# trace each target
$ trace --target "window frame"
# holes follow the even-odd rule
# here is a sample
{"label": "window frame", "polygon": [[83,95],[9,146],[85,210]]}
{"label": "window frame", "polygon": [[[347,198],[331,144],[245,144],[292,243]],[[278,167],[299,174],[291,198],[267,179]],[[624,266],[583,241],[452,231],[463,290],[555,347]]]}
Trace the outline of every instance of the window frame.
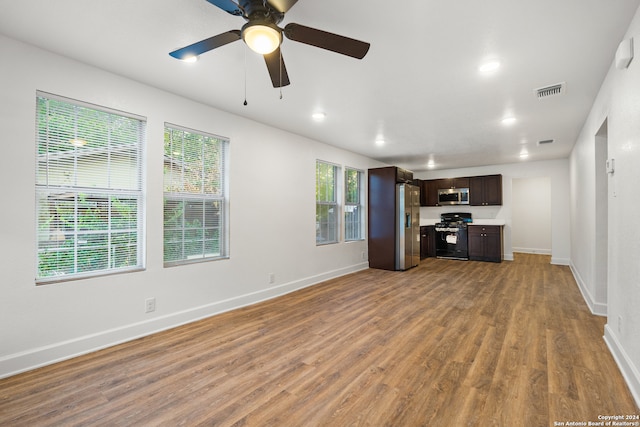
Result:
{"label": "window frame", "polygon": [[[146,262],[145,207],[145,174],[144,153],[146,145],[146,117],[41,91],[36,91],[35,210],[36,246],[35,269],[35,285],[41,285],[144,270]],[[131,144],[118,140],[115,123],[120,119],[133,126],[128,136],[136,140]],[[87,116],[100,117],[95,127],[79,125],[79,111],[85,111]],[[70,124],[57,125],[49,120],[55,112],[61,118],[73,119],[73,129]],[[94,170],[97,165],[104,167],[106,179]],[[127,168],[135,165],[129,173],[116,170],[118,166]],[[46,114],[42,122],[41,102],[45,102]],[[94,133],[89,141],[85,140],[84,132]],[[106,129],[106,139],[100,133],[100,125]],[[51,103],[62,103],[54,109],[50,109]],[[118,254],[118,246],[128,248]],[[50,266],[43,274],[43,263]],[[72,132],[75,136],[70,140],[66,139]],[[132,163],[117,164],[118,160]]]}
{"label": "window frame", "polygon": [[[169,163],[169,169],[173,174],[173,164],[181,164],[183,175],[180,182],[184,185],[184,171],[186,163],[177,158],[173,153],[169,156],[163,148],[163,267],[171,267],[230,258],[229,239],[229,154],[230,138],[170,123],[165,122],[163,135],[165,139],[168,131],[182,132],[183,140],[186,132],[197,137],[215,140],[220,154],[218,180],[216,184],[205,181],[206,156],[213,153],[205,153],[202,145],[202,180],[199,184],[201,191],[197,192],[187,191],[167,191],[167,163]],[[167,228],[167,202],[178,203],[184,203],[180,226]],[[201,225],[197,227],[187,225],[189,205],[193,209],[198,203],[202,204],[202,218]],[[180,247],[181,257],[167,260],[168,244],[176,244]],[[200,240],[202,251],[196,255],[185,255],[186,247]],[[207,204],[213,207],[213,212],[219,212],[213,217],[218,217],[217,226],[211,225],[207,218]],[[218,252],[207,254],[206,242],[213,244],[217,243]],[[205,191],[206,186],[214,186],[219,185],[219,194]],[[174,236],[181,233],[181,238],[167,243],[167,237],[171,232]],[[188,232],[197,233],[202,237],[191,238],[191,243],[186,236]],[[208,232],[215,236],[217,231],[217,238],[205,238]]]}
{"label": "window frame", "polygon": [[[344,167],[344,211],[343,215],[344,227],[344,242],[362,241],[365,240],[364,233],[364,184],[363,186],[365,174],[363,170],[347,166]],[[349,200],[350,193],[348,187],[349,183],[348,172],[355,172],[357,175],[357,187],[356,191],[357,197],[357,201],[354,202]],[[348,221],[347,216],[350,205],[356,208],[358,213],[356,222]],[[347,230],[350,224],[356,224],[358,235],[357,237],[350,237],[351,233]]]}
{"label": "window frame", "polygon": [[[316,246],[322,246],[341,242],[341,219],[342,213],[340,201],[341,201],[341,173],[342,167],[337,164],[317,159],[316,162]],[[333,168],[333,187],[331,193],[333,193],[333,200],[324,200],[324,198],[320,198],[319,185],[319,166],[322,165]],[[323,237],[321,230],[323,229],[322,223],[319,219],[319,215],[323,215],[321,211],[327,209],[328,213],[332,207],[334,211],[332,223],[327,221],[326,225],[327,229],[333,228],[335,235],[335,239],[328,239],[324,241],[319,240]],[[328,182],[328,175],[325,175],[325,182]]]}

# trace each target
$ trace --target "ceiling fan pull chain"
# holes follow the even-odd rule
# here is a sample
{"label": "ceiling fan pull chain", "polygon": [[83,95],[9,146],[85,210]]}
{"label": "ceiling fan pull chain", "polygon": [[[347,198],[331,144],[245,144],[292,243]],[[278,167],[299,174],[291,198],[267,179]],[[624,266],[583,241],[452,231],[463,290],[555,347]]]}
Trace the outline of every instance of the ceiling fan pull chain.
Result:
{"label": "ceiling fan pull chain", "polygon": [[245,45],[244,50],[244,101],[243,105],[246,106],[248,105],[247,98],[247,48]]}
{"label": "ceiling fan pull chain", "polygon": [[282,52],[280,48],[278,48],[280,60],[279,63],[279,78],[280,82],[279,83],[280,99],[284,98],[283,97],[282,92],[282,63],[283,65],[282,56]]}

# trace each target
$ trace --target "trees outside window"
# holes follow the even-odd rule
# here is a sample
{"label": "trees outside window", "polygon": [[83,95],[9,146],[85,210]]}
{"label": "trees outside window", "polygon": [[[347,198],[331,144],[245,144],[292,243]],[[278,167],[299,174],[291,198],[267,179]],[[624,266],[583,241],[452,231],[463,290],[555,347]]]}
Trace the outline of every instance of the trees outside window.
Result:
{"label": "trees outside window", "polygon": [[174,125],[165,124],[164,144],[164,262],[166,266],[228,257],[227,206],[227,164],[228,139],[184,128]]}
{"label": "trees outside window", "polygon": [[347,167],[345,169],[345,196],[344,215],[345,241],[363,240],[363,216],[364,210],[362,192],[363,171]]}
{"label": "trees outside window", "polygon": [[144,118],[39,92],[36,104],[37,131],[36,190],[37,263],[36,282],[43,283],[144,268],[144,243],[142,155],[146,124]]}
{"label": "trees outside window", "polygon": [[338,192],[339,166],[318,160],[316,163],[316,245],[335,243],[339,242],[339,227],[340,207],[338,203]]}

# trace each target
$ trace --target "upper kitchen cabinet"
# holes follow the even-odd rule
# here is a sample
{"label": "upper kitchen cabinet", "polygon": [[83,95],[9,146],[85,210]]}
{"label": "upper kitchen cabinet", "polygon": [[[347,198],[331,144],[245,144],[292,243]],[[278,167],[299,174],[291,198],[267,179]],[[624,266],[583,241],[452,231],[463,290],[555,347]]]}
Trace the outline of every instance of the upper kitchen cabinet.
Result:
{"label": "upper kitchen cabinet", "polygon": [[466,177],[462,177],[460,178],[449,178],[426,180],[421,181],[421,206],[439,206],[438,199],[438,190],[442,189],[463,188],[469,188],[470,180]]}
{"label": "upper kitchen cabinet", "polygon": [[485,176],[469,177],[469,197],[470,205],[475,206],[479,206],[502,205],[502,175],[489,175]]}
{"label": "upper kitchen cabinet", "polygon": [[457,178],[449,178],[441,179],[437,180],[439,185],[438,189],[461,188],[469,188],[470,184],[470,178],[466,177],[459,177]]}
{"label": "upper kitchen cabinet", "polygon": [[395,170],[396,182],[399,183],[413,183],[413,172],[408,170],[397,167],[393,167]]}
{"label": "upper kitchen cabinet", "polygon": [[438,206],[438,196],[439,182],[444,180],[422,180],[421,183],[421,206]]}

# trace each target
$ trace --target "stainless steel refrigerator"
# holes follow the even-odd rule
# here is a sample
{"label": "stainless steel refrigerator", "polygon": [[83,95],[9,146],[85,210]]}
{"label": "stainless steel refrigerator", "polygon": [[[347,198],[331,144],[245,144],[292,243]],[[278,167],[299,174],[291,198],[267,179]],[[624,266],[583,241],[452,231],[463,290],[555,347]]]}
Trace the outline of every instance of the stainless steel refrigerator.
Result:
{"label": "stainless steel refrigerator", "polygon": [[396,243],[395,270],[406,270],[419,264],[420,260],[420,222],[419,218],[420,206],[420,190],[418,186],[402,183],[396,185]]}

